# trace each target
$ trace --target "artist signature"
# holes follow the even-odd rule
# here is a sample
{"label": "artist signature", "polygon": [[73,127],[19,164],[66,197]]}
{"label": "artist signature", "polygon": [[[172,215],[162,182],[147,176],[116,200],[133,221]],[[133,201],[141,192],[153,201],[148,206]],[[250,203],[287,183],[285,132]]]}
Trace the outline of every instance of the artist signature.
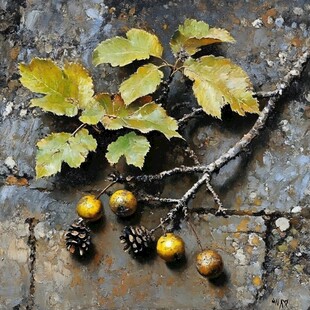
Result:
{"label": "artist signature", "polygon": [[272,303],[279,307],[279,309],[289,308],[288,307],[288,303],[289,303],[288,299],[277,299],[273,298],[272,301]]}

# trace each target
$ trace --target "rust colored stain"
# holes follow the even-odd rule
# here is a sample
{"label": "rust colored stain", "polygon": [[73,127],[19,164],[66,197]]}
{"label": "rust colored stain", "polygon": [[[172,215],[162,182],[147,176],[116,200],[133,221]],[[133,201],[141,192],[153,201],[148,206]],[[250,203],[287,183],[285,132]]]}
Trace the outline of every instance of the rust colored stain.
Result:
{"label": "rust colored stain", "polygon": [[89,266],[89,271],[92,272],[96,272],[96,271],[100,265],[102,260],[102,257],[103,255],[99,253],[96,253],[94,256],[92,261],[90,265]]}
{"label": "rust colored stain", "polygon": [[240,210],[240,208],[242,205],[243,201],[241,196],[239,194],[236,198],[234,206],[234,209],[239,210]]}
{"label": "rust colored stain", "polygon": [[303,40],[302,40],[298,37],[294,37],[291,41],[290,43],[292,43],[290,44],[296,47],[301,47],[303,44]]}
{"label": "rust colored stain", "polygon": [[78,286],[83,284],[83,279],[81,278],[79,273],[78,272],[74,272],[73,275],[70,285],[70,287],[73,287]]}
{"label": "rust colored stain", "polygon": [[128,14],[129,16],[133,16],[136,12],[136,8],[134,7],[133,7],[129,10]]}
{"label": "rust colored stain", "polygon": [[259,237],[255,235],[255,236],[252,237],[250,241],[250,244],[253,246],[258,246],[260,243],[260,238]]}
{"label": "rust colored stain", "polygon": [[125,296],[127,293],[129,288],[127,284],[127,278],[126,280],[127,274],[127,273],[124,274],[122,274],[121,280],[116,283],[115,282],[116,286],[114,286],[112,290],[112,294],[115,298],[115,296],[120,297]]}
{"label": "rust colored stain", "polygon": [[147,292],[147,291],[142,290],[140,291],[135,292],[135,300],[143,302],[143,301],[147,300],[147,299],[149,296]]}
{"label": "rust colored stain", "polygon": [[202,283],[206,289],[207,294],[217,299],[219,298],[223,298],[228,295],[229,289],[229,287],[225,285],[220,287],[218,287],[215,285],[214,285],[206,279],[204,278],[202,281]]}
{"label": "rust colored stain", "polygon": [[253,202],[254,205],[257,206],[261,206],[262,204],[262,200],[260,198],[256,197]]}
{"label": "rust colored stain", "polygon": [[95,266],[99,266],[102,258],[102,257],[103,256],[98,253],[96,253],[94,257],[94,260],[93,261]]}
{"label": "rust colored stain", "polygon": [[167,286],[171,286],[175,284],[175,282],[176,282],[174,277],[170,276],[171,277],[168,277],[166,282]]}
{"label": "rust colored stain", "polygon": [[214,290],[214,296],[217,298],[223,298],[227,295],[228,289],[228,287],[224,286],[222,287]]}
{"label": "rust colored stain", "polygon": [[20,47],[18,46],[14,47],[10,50],[10,57],[13,61],[17,60],[20,50]]}
{"label": "rust colored stain", "polygon": [[289,246],[294,250],[296,250],[299,244],[299,241],[296,239],[294,239],[290,241]]}
{"label": "rust colored stain", "polygon": [[255,158],[259,166],[262,167],[264,166],[264,158],[265,150],[262,146],[262,148],[256,149],[255,152]]}
{"label": "rust colored stain", "polygon": [[111,268],[113,264],[114,260],[111,256],[107,256],[104,261],[104,263],[107,269],[111,269]]}
{"label": "rust colored stain", "polygon": [[262,226],[258,224],[259,225],[255,226],[254,231],[257,232],[261,232]]}
{"label": "rust colored stain", "polygon": [[242,24],[241,23],[240,19],[235,16],[232,16],[231,19],[233,24],[238,25]]}
{"label": "rust colored stain", "polygon": [[246,252],[251,255],[252,255],[253,249],[253,247],[251,246],[246,246]]}
{"label": "rust colored stain", "polygon": [[206,12],[207,11],[207,7],[206,3],[205,3],[201,1],[200,3],[199,1],[198,7],[199,11]]}
{"label": "rust colored stain", "polygon": [[239,239],[241,234],[239,233],[233,233],[233,237],[237,239]]}
{"label": "rust colored stain", "polygon": [[250,221],[250,219],[249,218],[245,218],[244,220],[243,218],[237,227],[237,231],[240,232],[247,232],[248,230],[248,225]]}
{"label": "rust colored stain", "polygon": [[265,27],[273,27],[273,23],[269,23],[268,20],[271,18],[269,17],[274,18],[275,18],[278,13],[276,9],[274,8],[270,8],[272,9],[267,10],[265,14],[262,15],[262,20],[264,24]]}
{"label": "rust colored stain", "polygon": [[253,285],[258,286],[256,287],[261,287],[263,283],[261,277],[257,276],[254,276],[252,280]]}
{"label": "rust colored stain", "polygon": [[25,178],[18,178],[14,176],[10,175],[12,176],[8,176],[5,181],[6,185],[11,185],[24,186],[28,186],[29,184],[27,179]]}
{"label": "rust colored stain", "polygon": [[137,287],[142,285],[144,288],[144,283],[150,283],[151,279],[151,275],[147,274],[141,276],[131,275],[126,272],[128,271],[126,271],[122,273],[121,277],[116,280],[118,281],[113,282],[114,288],[113,286],[112,292],[112,296],[120,297],[124,297],[133,287]]}

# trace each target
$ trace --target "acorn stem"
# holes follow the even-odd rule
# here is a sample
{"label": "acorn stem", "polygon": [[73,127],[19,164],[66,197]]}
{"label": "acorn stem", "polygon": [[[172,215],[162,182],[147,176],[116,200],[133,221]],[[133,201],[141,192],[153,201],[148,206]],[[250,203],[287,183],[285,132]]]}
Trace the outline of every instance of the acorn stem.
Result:
{"label": "acorn stem", "polygon": [[201,241],[194,227],[191,223],[189,219],[188,218],[187,223],[193,232],[196,238],[197,243],[199,246],[202,252],[203,250],[203,249]]}
{"label": "acorn stem", "polygon": [[116,183],[117,181],[116,180],[114,181],[109,184],[102,190],[101,191],[96,197],[96,199],[99,199],[103,193],[104,194],[106,191],[106,190]]}

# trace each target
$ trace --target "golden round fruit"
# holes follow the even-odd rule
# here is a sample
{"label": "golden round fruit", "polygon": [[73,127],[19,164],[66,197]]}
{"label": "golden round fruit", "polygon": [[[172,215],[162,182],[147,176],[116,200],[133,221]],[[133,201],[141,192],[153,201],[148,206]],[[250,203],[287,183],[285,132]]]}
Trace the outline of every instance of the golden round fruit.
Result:
{"label": "golden round fruit", "polygon": [[166,233],[158,239],[156,249],[158,254],[161,258],[167,262],[172,262],[180,259],[184,256],[185,252],[185,246],[184,242],[182,238],[172,233]]}
{"label": "golden round fruit", "polygon": [[100,219],[103,215],[103,206],[100,200],[95,198],[97,197],[93,195],[86,195],[81,198],[78,203],[76,209],[78,215],[85,220],[92,221],[96,221]]}
{"label": "golden round fruit", "polygon": [[127,217],[131,215],[136,212],[137,206],[137,201],[133,193],[129,191],[125,190],[116,190],[118,191],[114,192],[110,198],[109,204],[112,211],[118,216],[123,217]]}
{"label": "golden round fruit", "polygon": [[213,250],[204,250],[197,255],[196,260],[196,265],[197,269],[201,275],[205,276],[211,279],[214,278],[218,277],[222,272],[224,267],[223,262],[221,255],[217,252]]}

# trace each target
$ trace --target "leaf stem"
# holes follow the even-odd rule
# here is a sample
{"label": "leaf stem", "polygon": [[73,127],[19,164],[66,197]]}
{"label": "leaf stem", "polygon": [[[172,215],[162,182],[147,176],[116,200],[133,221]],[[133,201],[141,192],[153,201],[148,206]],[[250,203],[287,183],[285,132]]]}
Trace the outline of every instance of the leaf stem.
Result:
{"label": "leaf stem", "polygon": [[174,69],[170,68],[171,69],[169,75],[166,80],[161,83],[162,85],[162,89],[161,94],[156,100],[156,102],[160,103],[166,110],[167,105],[167,101],[170,89],[170,85],[173,79],[172,72],[173,74],[173,70]]}
{"label": "leaf stem", "polygon": [[75,136],[82,128],[86,127],[87,124],[85,123],[83,123],[70,135]]}
{"label": "leaf stem", "polygon": [[158,65],[158,69],[165,67],[168,67],[174,69],[174,66],[170,64],[167,62],[165,62],[165,63],[159,66]]}
{"label": "leaf stem", "polygon": [[215,191],[210,182],[211,181],[210,175],[209,177],[206,181],[206,185],[207,189],[212,195],[215,202],[218,208],[216,212],[216,215],[220,215],[224,216],[226,215],[225,210],[219,196],[218,195]]}

